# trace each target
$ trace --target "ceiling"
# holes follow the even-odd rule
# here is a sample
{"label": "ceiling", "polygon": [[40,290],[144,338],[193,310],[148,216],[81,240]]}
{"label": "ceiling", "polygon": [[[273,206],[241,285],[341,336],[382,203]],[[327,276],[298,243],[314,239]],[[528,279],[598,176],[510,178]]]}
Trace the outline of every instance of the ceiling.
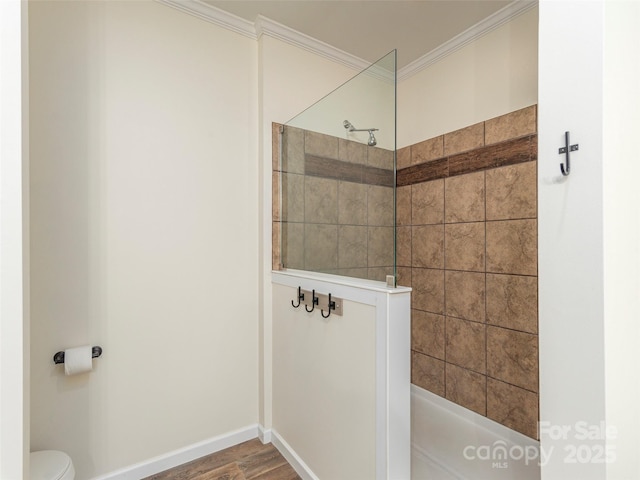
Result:
{"label": "ceiling", "polygon": [[508,0],[202,0],[206,3],[253,22],[261,15],[369,62],[373,63],[393,49],[398,49],[398,69],[404,67],[512,2]]}

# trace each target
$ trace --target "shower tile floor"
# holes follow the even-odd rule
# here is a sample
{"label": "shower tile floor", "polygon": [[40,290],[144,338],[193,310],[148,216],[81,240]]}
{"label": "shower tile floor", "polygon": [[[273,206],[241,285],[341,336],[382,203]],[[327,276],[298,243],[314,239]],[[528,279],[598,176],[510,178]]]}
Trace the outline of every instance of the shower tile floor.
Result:
{"label": "shower tile floor", "polygon": [[259,439],[254,439],[226,449],[163,472],[148,477],[143,480],[300,480],[299,476],[286,460],[272,444],[263,444]]}

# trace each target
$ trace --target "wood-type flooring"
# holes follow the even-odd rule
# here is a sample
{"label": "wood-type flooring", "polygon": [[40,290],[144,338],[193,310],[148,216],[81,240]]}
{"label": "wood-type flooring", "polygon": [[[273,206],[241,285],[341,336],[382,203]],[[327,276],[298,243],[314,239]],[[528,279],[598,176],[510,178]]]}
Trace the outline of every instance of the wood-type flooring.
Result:
{"label": "wood-type flooring", "polygon": [[286,460],[272,444],[263,444],[258,438],[240,444],[151,476],[143,480],[300,480],[299,476]]}

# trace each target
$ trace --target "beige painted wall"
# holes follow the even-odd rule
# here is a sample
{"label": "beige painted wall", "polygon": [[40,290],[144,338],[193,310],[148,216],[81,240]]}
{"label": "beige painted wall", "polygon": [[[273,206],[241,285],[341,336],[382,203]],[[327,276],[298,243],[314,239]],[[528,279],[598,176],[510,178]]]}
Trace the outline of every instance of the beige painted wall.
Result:
{"label": "beige painted wall", "polygon": [[[31,449],[55,448],[68,452],[81,479],[104,473],[258,422],[258,186],[257,143],[251,127],[257,120],[256,42],[155,2],[30,2],[31,62],[31,226],[32,230]],[[50,359],[57,350],[88,343],[105,348],[92,373],[66,378]]]}
{"label": "beige painted wall", "polygon": [[320,479],[375,479],[376,473],[376,310],[374,306],[343,299],[343,316],[332,315],[324,320],[317,310],[311,313],[304,312],[304,305],[295,310],[290,303],[297,295],[296,288],[274,284],[274,350],[278,352],[274,357],[274,429],[289,444]]}
{"label": "beige painted wall", "polygon": [[271,283],[272,251],[272,147],[271,139],[272,122],[285,123],[292,118],[355,75],[357,71],[271,37],[263,36],[259,39],[259,126],[261,146],[260,155],[260,175],[262,179],[260,194],[262,200],[260,224],[262,228],[260,240],[261,295],[262,299],[260,325],[260,403],[260,423],[266,428],[271,428],[272,382],[272,287]]}
{"label": "beige painted wall", "polygon": [[398,149],[406,146],[492,118],[537,103],[537,47],[538,9],[534,8],[449,55],[399,84],[398,89]]}

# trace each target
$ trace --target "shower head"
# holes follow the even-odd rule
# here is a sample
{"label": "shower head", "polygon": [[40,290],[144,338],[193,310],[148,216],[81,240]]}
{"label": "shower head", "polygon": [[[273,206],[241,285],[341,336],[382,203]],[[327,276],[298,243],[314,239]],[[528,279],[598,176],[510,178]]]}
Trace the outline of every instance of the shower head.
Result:
{"label": "shower head", "polygon": [[374,130],[372,129],[368,131],[369,133],[368,147],[369,146],[375,146],[377,143],[376,139],[373,132]]}
{"label": "shower head", "polygon": [[368,146],[374,146],[378,143],[373,133],[375,131],[379,130],[376,128],[360,129],[356,129],[348,120],[344,120],[343,123],[344,128],[351,132],[365,132],[365,131],[369,133],[369,139],[367,143]]}

